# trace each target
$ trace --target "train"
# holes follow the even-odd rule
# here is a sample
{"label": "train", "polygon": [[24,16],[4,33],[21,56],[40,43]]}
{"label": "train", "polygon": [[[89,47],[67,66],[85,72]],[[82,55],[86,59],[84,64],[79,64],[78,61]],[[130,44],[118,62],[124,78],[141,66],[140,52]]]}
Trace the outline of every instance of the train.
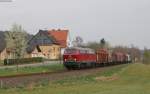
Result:
{"label": "train", "polygon": [[131,57],[130,55],[126,53],[118,52],[109,51],[108,49],[102,48],[101,48],[97,50],[96,51],[90,48],[74,47],[68,47],[70,48],[66,48],[63,55],[63,63],[65,67],[69,70],[73,69],[77,69],[92,68],[105,66],[112,65],[128,63],[131,63],[132,62]]}

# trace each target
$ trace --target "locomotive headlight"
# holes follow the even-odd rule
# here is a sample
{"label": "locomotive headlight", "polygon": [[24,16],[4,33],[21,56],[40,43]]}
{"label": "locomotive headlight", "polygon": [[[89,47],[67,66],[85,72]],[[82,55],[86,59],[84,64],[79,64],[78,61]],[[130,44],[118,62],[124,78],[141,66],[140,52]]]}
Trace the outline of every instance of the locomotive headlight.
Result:
{"label": "locomotive headlight", "polygon": [[77,60],[75,57],[74,59],[75,63]]}
{"label": "locomotive headlight", "polygon": [[65,59],[65,63],[67,60],[68,59]]}

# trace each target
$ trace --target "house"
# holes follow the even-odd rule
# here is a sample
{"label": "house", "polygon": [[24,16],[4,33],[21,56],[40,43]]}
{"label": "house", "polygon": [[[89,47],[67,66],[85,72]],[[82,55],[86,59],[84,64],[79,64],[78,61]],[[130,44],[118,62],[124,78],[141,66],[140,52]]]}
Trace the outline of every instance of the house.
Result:
{"label": "house", "polygon": [[5,34],[7,31],[0,31],[0,60],[3,60],[7,58],[11,58],[15,55],[14,54],[11,50],[6,48]]}
{"label": "house", "polygon": [[53,36],[60,45],[61,47],[61,54],[65,53],[64,52],[64,49],[67,47],[69,47],[71,43],[70,44],[69,34],[69,30],[55,29],[51,29],[53,30],[48,30],[49,36]]}
{"label": "house", "polygon": [[[0,60],[5,60],[3,59],[9,58],[10,59],[15,57],[15,51],[12,49],[10,49],[6,48],[5,34],[5,33],[9,31],[0,31]],[[30,38],[31,40],[32,35],[28,34],[27,37],[27,42]]]}
{"label": "house", "polygon": [[5,37],[5,33],[2,31],[0,31],[0,60],[4,60],[5,59],[7,54],[6,53],[6,46]]}
{"label": "house", "polygon": [[[39,31],[36,35],[32,36],[31,35],[27,38],[28,44],[28,46],[26,50],[27,52],[25,56],[26,58],[37,57],[42,57],[48,59],[59,59],[62,54],[63,54],[65,48],[69,46],[69,39],[68,35],[69,31],[68,30],[64,30],[58,29],[57,30],[53,29],[51,30],[39,30]],[[5,36],[5,32],[0,32],[0,60],[4,60],[6,58],[13,58],[14,56],[15,55],[13,50],[11,49],[7,49],[6,46]]]}
{"label": "house", "polygon": [[39,30],[39,32],[34,36],[32,38],[28,43],[27,53],[29,53],[25,56],[28,57],[42,57],[46,59],[59,59],[60,55],[60,49],[61,51],[60,47],[61,49],[60,45],[55,38],[51,35],[49,33],[47,30]]}

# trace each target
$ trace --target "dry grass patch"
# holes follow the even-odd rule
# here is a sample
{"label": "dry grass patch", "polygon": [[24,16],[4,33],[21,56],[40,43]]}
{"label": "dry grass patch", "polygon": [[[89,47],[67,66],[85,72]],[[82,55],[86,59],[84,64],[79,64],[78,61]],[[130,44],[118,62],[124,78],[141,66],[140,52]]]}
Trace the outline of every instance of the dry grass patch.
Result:
{"label": "dry grass patch", "polygon": [[100,81],[112,81],[120,79],[119,78],[119,76],[115,74],[114,75],[106,77],[107,76],[104,76],[96,77],[95,80]]}

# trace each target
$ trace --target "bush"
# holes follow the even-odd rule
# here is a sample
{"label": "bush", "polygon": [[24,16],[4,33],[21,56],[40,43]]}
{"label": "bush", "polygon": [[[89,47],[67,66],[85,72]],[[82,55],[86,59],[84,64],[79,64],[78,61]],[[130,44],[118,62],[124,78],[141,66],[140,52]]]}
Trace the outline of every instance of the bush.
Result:
{"label": "bush", "polygon": [[45,60],[43,58],[39,57],[36,57],[32,58],[28,58],[14,59],[5,59],[4,61],[4,65],[9,65],[22,64],[35,63],[39,62],[43,62]]}
{"label": "bush", "polygon": [[143,63],[146,64],[150,64],[150,50],[145,50],[143,56]]}

